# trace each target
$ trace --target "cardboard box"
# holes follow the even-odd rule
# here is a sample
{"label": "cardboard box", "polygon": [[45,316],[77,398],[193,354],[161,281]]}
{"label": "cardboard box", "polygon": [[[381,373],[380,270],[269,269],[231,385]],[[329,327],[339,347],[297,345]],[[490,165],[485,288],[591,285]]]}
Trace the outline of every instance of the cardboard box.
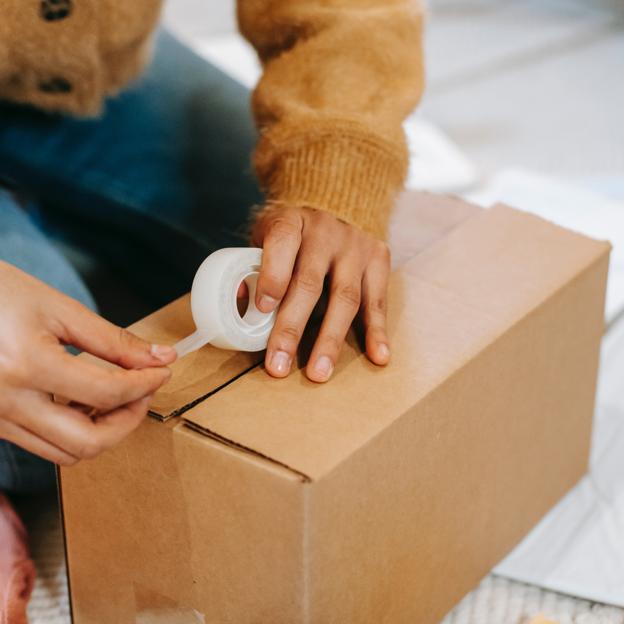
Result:
{"label": "cardboard box", "polygon": [[[271,379],[258,363],[262,357],[207,348],[176,363],[172,382],[154,400],[152,417],[122,444],[98,458],[60,472],[73,616],[77,624],[183,623],[286,624],[435,623],[497,563],[583,474],[587,465],[609,251],[609,246],[501,205],[484,212],[452,199],[413,195],[401,205],[393,231],[396,254],[404,263],[392,276],[389,321],[393,352],[390,366],[378,370],[363,357],[355,336],[350,336],[330,384],[314,385],[298,370],[285,380]],[[191,331],[188,300],[184,297],[132,327],[150,340],[173,342]]]}

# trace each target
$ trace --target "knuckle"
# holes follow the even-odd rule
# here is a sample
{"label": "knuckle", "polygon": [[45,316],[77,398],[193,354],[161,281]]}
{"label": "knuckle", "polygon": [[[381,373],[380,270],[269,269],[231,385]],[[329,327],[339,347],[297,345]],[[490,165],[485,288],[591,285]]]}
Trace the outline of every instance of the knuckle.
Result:
{"label": "knuckle", "polygon": [[287,216],[280,216],[273,219],[269,227],[268,235],[273,242],[282,240],[294,239],[292,238],[298,239],[300,235],[300,229],[295,221],[291,218]]}
{"label": "knuckle", "polygon": [[288,281],[287,277],[278,274],[272,271],[265,271],[262,277],[262,284],[258,286],[260,290],[265,289],[271,289],[275,290],[284,291],[288,285]]}
{"label": "knuckle", "polygon": [[391,259],[391,253],[388,244],[382,241],[376,241],[374,250],[376,255],[385,262],[389,264]]}
{"label": "knuckle", "polygon": [[125,397],[122,388],[117,385],[115,385],[110,388],[107,391],[106,397],[108,405],[113,406],[119,405],[125,402]]}
{"label": "knuckle", "polygon": [[321,338],[321,342],[323,347],[324,352],[335,353],[339,352],[343,341],[339,336],[332,332],[329,332],[324,334]]}
{"label": "knuckle", "polygon": [[18,357],[4,360],[0,359],[0,377],[3,381],[2,385],[11,386],[20,386],[34,376],[35,371],[33,367],[28,364],[23,357]]}
{"label": "knuckle", "polygon": [[101,404],[93,407],[107,408],[110,409],[126,402],[126,394],[124,386],[124,379],[121,373],[116,371],[111,371],[109,381],[101,385],[98,394],[98,399]]}
{"label": "knuckle", "polygon": [[119,328],[119,343],[123,354],[124,350],[130,349],[136,346],[137,338],[124,328]]}
{"label": "knuckle", "polygon": [[[0,395],[2,400],[0,404],[0,424],[13,423],[21,426],[25,421],[26,416],[22,389],[7,388],[6,384],[0,382]],[[0,438],[2,438],[2,432],[0,429]],[[13,428],[9,425],[8,430]]]}
{"label": "knuckle", "polygon": [[119,405],[120,397],[115,395],[115,391],[105,390],[97,393],[95,399],[90,407],[96,408],[97,410],[106,412],[110,410]]}
{"label": "knuckle", "polygon": [[343,223],[329,212],[325,210],[315,210],[314,215],[315,219],[319,221],[320,223],[324,224],[328,224]]}
{"label": "knuckle", "polygon": [[361,289],[360,285],[353,283],[338,283],[332,289],[332,296],[341,302],[346,304],[350,307],[359,307],[361,299]]}
{"label": "knuckle", "polygon": [[277,341],[282,344],[284,343],[288,344],[299,341],[302,334],[302,330],[298,327],[294,325],[285,325],[279,328],[276,333]]}
{"label": "knuckle", "polygon": [[118,340],[119,344],[123,347],[129,342],[127,332],[124,328],[120,327],[117,328],[118,334]]}
{"label": "knuckle", "polygon": [[385,297],[373,297],[368,301],[366,306],[369,312],[376,314],[380,314],[385,315],[387,307],[387,301]]}
{"label": "knuckle", "polygon": [[98,456],[104,449],[103,445],[98,441],[94,439],[88,439],[83,441],[80,445],[78,449],[77,456],[82,459],[92,459]]}
{"label": "knuckle", "polygon": [[301,271],[295,273],[293,279],[293,284],[295,288],[308,294],[319,297],[321,295],[323,287],[323,278],[319,273],[309,270]]}

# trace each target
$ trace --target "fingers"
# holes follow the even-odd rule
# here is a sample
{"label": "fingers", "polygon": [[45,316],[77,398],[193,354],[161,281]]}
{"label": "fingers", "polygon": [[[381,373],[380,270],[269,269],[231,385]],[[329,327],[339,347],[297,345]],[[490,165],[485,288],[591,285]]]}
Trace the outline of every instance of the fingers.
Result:
{"label": "fingers", "polygon": [[331,267],[331,289],[328,307],[317,339],[306,368],[306,373],[311,380],[322,383],[330,378],[346,335],[356,315],[361,312],[366,334],[366,353],[373,363],[384,366],[389,360],[390,354],[386,329],[386,302],[390,263],[390,254],[385,244],[322,211],[307,209],[272,208],[261,215],[255,226],[254,242],[264,246],[263,263],[256,293],[256,306],[267,313],[280,305],[275,325],[269,340],[265,362],[267,372],[276,377],[284,377],[289,373],[298,345],[311,314],[323,290],[323,283]]}
{"label": "fingers", "polygon": [[74,465],[78,460],[73,456],[29,431],[28,431],[16,424],[5,420],[0,425],[0,438],[7,440],[27,451],[54,463],[65,466]]}
{"label": "fingers", "polygon": [[66,455],[78,459],[90,459],[118,443],[130,433],[141,423],[147,412],[150,397],[144,397],[93,419],[78,409],[56,403],[40,395],[23,406],[20,416],[20,426],[47,444],[56,448]]}
{"label": "fingers", "polygon": [[362,274],[362,268],[360,263],[352,263],[348,265],[338,265],[333,272],[328,307],[321,328],[308,362],[306,372],[309,379],[316,382],[326,382],[331,376],[346,335],[360,307]]}
{"label": "fingers", "polygon": [[87,360],[68,354],[59,344],[39,351],[30,363],[28,385],[38,390],[97,408],[103,411],[108,411],[152,394],[172,377],[170,370],[165,367],[126,370],[117,368],[105,368]]}
{"label": "fingers", "polygon": [[261,311],[267,313],[273,310],[284,297],[288,288],[301,243],[303,223],[300,214],[294,211],[288,211],[271,216],[270,212],[263,220],[262,224],[263,254],[262,264],[256,290],[256,307]]}
{"label": "fingers", "polygon": [[362,282],[362,307],[361,312],[365,335],[366,353],[370,360],[377,365],[384,365],[388,363],[390,358],[389,342],[386,330],[387,293],[390,270],[390,255],[385,244],[377,253],[368,266]]}
{"label": "fingers", "polygon": [[176,359],[176,353],[172,346],[164,345],[153,345],[136,336],[127,330],[119,327],[107,321],[76,301],[66,298],[62,298],[57,319],[60,324],[61,332],[56,332],[58,336],[64,343],[73,345],[96,356],[125,368],[141,368],[168,365]]}
{"label": "fingers", "polygon": [[338,265],[333,274],[328,308],[306,369],[306,373],[309,379],[316,382],[325,382],[331,377],[346,335],[361,305],[364,324],[367,355],[372,362],[379,365],[384,365],[388,363],[390,355],[386,330],[386,309],[387,291],[390,268],[390,257],[386,246],[380,243],[372,254],[362,276],[363,271],[360,263]]}
{"label": "fingers", "polygon": [[275,324],[268,343],[265,363],[266,369],[273,377],[284,377],[288,375],[300,340],[308,320],[314,308],[322,293],[324,280],[329,268],[329,259],[312,250],[308,253],[302,254],[303,261],[296,266],[286,295],[279,309]]}

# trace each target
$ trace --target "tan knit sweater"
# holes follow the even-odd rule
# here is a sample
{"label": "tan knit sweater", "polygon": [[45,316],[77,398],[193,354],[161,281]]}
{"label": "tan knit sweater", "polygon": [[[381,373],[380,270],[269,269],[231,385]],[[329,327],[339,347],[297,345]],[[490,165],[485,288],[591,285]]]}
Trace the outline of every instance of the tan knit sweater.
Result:
{"label": "tan knit sweater", "polygon": [[[256,48],[265,71],[253,95],[253,108],[261,136],[255,155],[256,171],[270,203],[321,208],[382,238],[394,199],[404,180],[408,158],[401,122],[416,104],[424,87],[421,44],[422,10],[418,0],[238,0],[238,15],[241,32]],[[77,115],[96,115],[105,97],[115,93],[139,73],[149,58],[153,31],[159,18],[161,0],[0,0],[0,98]]]}

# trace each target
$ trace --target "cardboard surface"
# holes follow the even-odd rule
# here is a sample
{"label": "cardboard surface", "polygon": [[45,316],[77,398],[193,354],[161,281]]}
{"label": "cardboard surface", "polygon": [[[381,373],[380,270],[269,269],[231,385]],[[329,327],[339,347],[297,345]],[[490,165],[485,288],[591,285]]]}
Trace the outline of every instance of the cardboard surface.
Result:
{"label": "cardboard surface", "polygon": [[[204,398],[262,361],[264,353],[246,353],[221,350],[208,346],[185,357],[171,366],[173,374],[171,381],[156,395],[150,407],[152,415],[163,420],[179,415],[197,400]],[[470,217],[480,212],[480,208],[456,198],[435,195],[428,193],[405,193],[399,201],[392,221],[390,237],[394,267],[399,266]],[[128,329],[153,343],[173,344],[192,333],[195,329],[190,310],[190,295],[185,295],[133,325]]]}
{"label": "cardboard surface", "polygon": [[602,340],[600,369],[589,472],[572,491],[553,508],[522,542],[495,570],[497,574],[545,587],[553,591],[624,608],[624,387],[622,376],[624,369],[624,319],[611,327]]}
{"label": "cardboard surface", "polygon": [[[402,205],[405,228],[423,226],[421,245],[400,252],[406,263],[392,278],[389,317],[394,350],[390,366],[379,370],[366,360],[352,335],[329,385],[313,385],[297,370],[285,380],[271,380],[259,365],[241,374],[250,361],[206,347],[201,362],[182,362],[175,385],[155,400],[158,414],[184,413],[164,423],[151,418],[120,445],[98,458],[60,472],[74,622],[78,624],[131,624],[157,621],[294,624],[435,623],[501,559],[584,473],[587,463],[609,247],[504,206],[483,212],[447,199],[421,195]],[[189,330],[183,300],[133,328],[152,341],[158,335],[175,340]],[[439,218],[448,206],[448,221]]]}
{"label": "cardboard surface", "polygon": [[[262,360],[262,354],[226,351],[210,347],[197,351],[174,363],[171,368],[173,374],[169,383],[156,394],[149,409],[152,415],[162,420],[166,420],[181,413],[196,401],[201,399],[251,368]],[[190,308],[190,295],[186,295],[129,327],[132,332],[153,343],[162,344],[173,344],[195,331]]]}
{"label": "cardboard surface", "polygon": [[[62,470],[61,485],[73,618],[76,623],[127,624],[161,622],[173,612],[188,616],[184,623],[195,622],[188,613],[198,612],[206,623],[244,622],[239,618],[243,607],[249,622],[297,622],[301,610],[302,520],[304,494],[299,479],[175,424],[148,419],[141,428],[117,447],[94,461],[82,463],[76,471]],[[239,594],[245,585],[244,597]]]}
{"label": "cardboard surface", "polygon": [[[556,227],[538,218],[500,206],[479,214],[415,257],[393,276],[390,288],[389,334],[392,345],[392,364],[380,370],[363,357],[353,334],[337,363],[332,383],[321,385],[308,381],[301,369],[284,380],[268,379],[262,367],[253,370],[184,414],[184,419],[195,427],[255,451],[317,480],[395,421],[478,354],[486,345],[543,303],[561,285],[577,277],[582,270],[604,256],[605,245]],[[365,401],[354,401],[354,397],[364,397]],[[548,249],[547,257],[539,251]]]}

